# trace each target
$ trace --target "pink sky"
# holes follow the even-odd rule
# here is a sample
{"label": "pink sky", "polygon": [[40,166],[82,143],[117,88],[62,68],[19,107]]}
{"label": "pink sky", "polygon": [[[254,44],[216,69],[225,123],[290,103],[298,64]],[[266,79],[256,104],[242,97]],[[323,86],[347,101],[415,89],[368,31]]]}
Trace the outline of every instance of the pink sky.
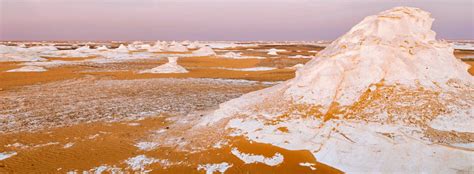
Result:
{"label": "pink sky", "polygon": [[364,17],[400,5],[419,7],[430,12],[436,20],[433,27],[438,34],[438,38],[447,39],[474,39],[474,5],[472,0],[358,0],[234,0],[0,0],[0,40],[322,40],[332,40],[343,34]]}

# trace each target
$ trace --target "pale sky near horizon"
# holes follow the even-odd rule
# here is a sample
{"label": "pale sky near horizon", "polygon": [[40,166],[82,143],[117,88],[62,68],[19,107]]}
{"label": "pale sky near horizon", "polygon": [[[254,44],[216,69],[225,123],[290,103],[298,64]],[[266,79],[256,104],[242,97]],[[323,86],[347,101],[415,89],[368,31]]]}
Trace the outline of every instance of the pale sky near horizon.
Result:
{"label": "pale sky near horizon", "polygon": [[332,40],[343,34],[365,17],[396,6],[409,6],[418,7],[430,12],[435,19],[433,30],[437,32],[437,38],[444,39],[474,39],[474,0],[324,0],[0,0],[0,40]]}

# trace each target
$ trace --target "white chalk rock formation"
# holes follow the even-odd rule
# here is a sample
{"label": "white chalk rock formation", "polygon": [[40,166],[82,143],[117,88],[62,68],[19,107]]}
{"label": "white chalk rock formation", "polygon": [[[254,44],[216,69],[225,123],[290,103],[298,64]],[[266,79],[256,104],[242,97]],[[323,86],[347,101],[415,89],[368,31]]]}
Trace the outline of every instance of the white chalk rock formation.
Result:
{"label": "white chalk rock formation", "polygon": [[194,42],[187,45],[188,50],[189,49],[195,49],[199,48],[199,43],[198,42]]}
{"label": "white chalk rock formation", "polygon": [[278,55],[278,50],[274,48],[270,49],[269,49],[267,53],[269,55],[274,55],[274,56]]}
{"label": "white chalk rock formation", "polygon": [[94,50],[90,49],[90,47],[86,45],[87,46],[78,47],[80,48],[75,49],[75,51],[82,53],[89,53],[93,51]]}
{"label": "white chalk rock formation", "polygon": [[138,49],[141,50],[149,50],[151,47],[151,45],[147,44],[140,44],[142,45],[138,45]]}
{"label": "white chalk rock formation", "polygon": [[155,45],[149,48],[151,49],[148,49],[148,52],[155,53],[162,52],[163,50],[161,46]]}
{"label": "white chalk rock formation", "polygon": [[156,43],[148,49],[148,52],[154,53],[163,52],[164,44],[162,42],[158,41]]}
{"label": "white chalk rock formation", "polygon": [[120,46],[114,50],[115,52],[120,53],[129,53],[129,49],[125,46],[126,45],[120,44]]}
{"label": "white chalk rock formation", "polygon": [[205,47],[202,47],[195,51],[193,51],[193,55],[196,56],[212,56],[216,55],[216,54],[212,48],[207,46],[203,46]]}
{"label": "white chalk rock formation", "polygon": [[288,56],[288,58],[301,58],[310,59],[315,57],[313,56],[307,56],[299,55],[295,55],[293,56]]}
{"label": "white chalk rock formation", "polygon": [[142,59],[148,58],[150,57],[149,54],[143,53],[132,53],[125,45],[121,44],[118,48],[113,49],[109,49],[102,51],[98,51],[97,50],[96,55],[99,55],[101,57],[98,59],[92,60],[90,61],[99,62],[106,62],[122,60]]}
{"label": "white chalk rock formation", "polygon": [[100,51],[106,51],[109,49],[104,45],[103,45],[99,47],[95,50]]}
{"label": "white chalk rock formation", "polygon": [[65,58],[85,58],[93,55],[89,53],[80,52],[76,50],[60,50],[56,51],[43,52],[41,55],[41,56],[48,57]]}
{"label": "white chalk rock formation", "polygon": [[28,50],[34,52],[40,53],[42,52],[53,51],[57,51],[58,49],[56,47],[52,46],[35,46],[33,47],[29,47]]}
{"label": "white chalk rock formation", "polygon": [[178,43],[175,43],[165,49],[165,51],[172,52],[185,52],[189,51],[188,48]]}
{"label": "white chalk rock formation", "polygon": [[453,43],[453,46],[451,46],[455,49],[462,50],[470,51],[474,51],[474,45],[470,43]]}
{"label": "white chalk rock formation", "polygon": [[[250,93],[224,103],[214,113],[204,117],[200,125],[223,123],[234,130],[234,135],[242,135],[253,141],[270,144],[292,150],[310,150],[318,161],[324,163],[348,173],[440,173],[473,172],[474,150],[472,146],[464,145],[474,142],[474,83],[474,79],[467,71],[469,66],[454,57],[452,48],[449,43],[435,40],[435,33],[430,29],[433,21],[429,13],[417,8],[397,7],[365,18],[348,32],[333,42],[303,67],[298,69],[295,78],[266,89]],[[279,131],[284,126],[288,131]]]}
{"label": "white chalk rock formation", "polygon": [[168,63],[161,65],[152,69],[140,71],[140,73],[188,73],[188,71],[183,67],[177,64],[178,57],[168,57]]}
{"label": "white chalk rock formation", "polygon": [[283,52],[287,51],[283,49],[278,49],[272,48],[268,50],[267,53],[269,55],[273,55],[274,56],[278,55],[278,52]]}
{"label": "white chalk rock formation", "polygon": [[255,56],[242,56],[242,53],[238,52],[228,52],[222,55],[221,56],[221,57],[235,59],[265,59],[265,57]]}
{"label": "white chalk rock formation", "polygon": [[238,52],[228,52],[224,54],[223,57],[230,58],[240,58],[242,53]]}
{"label": "white chalk rock formation", "polygon": [[41,52],[41,56],[48,57],[67,58],[85,58],[95,56],[97,52],[98,51],[94,49],[90,49],[90,47],[86,45],[78,48],[74,50],[57,50],[43,51]]}
{"label": "white chalk rock formation", "polygon": [[0,62],[8,62],[13,61],[17,62],[22,61],[20,62],[33,61],[42,61],[47,59],[45,59],[40,57],[39,52],[35,50],[31,50],[31,49],[13,46],[0,45]]}
{"label": "white chalk rock formation", "polygon": [[15,69],[9,70],[6,72],[43,72],[48,70],[42,67],[36,66],[23,66],[23,67]]}
{"label": "white chalk rock formation", "polygon": [[134,44],[130,44],[126,47],[130,52],[134,52],[138,51],[138,49]]}
{"label": "white chalk rock formation", "polygon": [[186,46],[190,44],[191,42],[188,40],[184,40],[186,41],[182,41],[181,44]]}

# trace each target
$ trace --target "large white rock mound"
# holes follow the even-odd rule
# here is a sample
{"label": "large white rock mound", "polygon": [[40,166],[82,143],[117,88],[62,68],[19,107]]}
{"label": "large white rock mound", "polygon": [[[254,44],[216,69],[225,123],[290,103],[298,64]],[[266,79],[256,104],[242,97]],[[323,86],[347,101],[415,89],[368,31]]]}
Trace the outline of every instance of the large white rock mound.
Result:
{"label": "large white rock mound", "polygon": [[[474,98],[474,79],[466,70],[470,67],[454,57],[452,47],[446,42],[435,40],[435,33],[430,29],[433,21],[429,13],[417,8],[397,7],[365,18],[348,32],[336,40],[303,67],[298,69],[295,78],[273,87],[247,94],[239,98],[221,104],[219,109],[204,117],[200,125],[224,123],[234,131],[233,135],[242,135],[254,141],[271,144],[293,150],[310,150],[319,161],[349,173],[371,173],[376,172],[387,173],[402,172],[453,173],[459,171],[474,171],[474,149],[466,145],[474,142]],[[288,131],[279,131],[284,126]]]}

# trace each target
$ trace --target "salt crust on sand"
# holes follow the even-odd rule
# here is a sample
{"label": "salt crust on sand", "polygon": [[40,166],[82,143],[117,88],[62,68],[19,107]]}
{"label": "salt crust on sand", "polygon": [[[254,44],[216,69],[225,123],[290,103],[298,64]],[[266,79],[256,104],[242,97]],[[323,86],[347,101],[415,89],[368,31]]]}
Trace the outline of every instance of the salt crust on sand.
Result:
{"label": "salt crust on sand", "polygon": [[315,165],[317,164],[311,163],[306,162],[304,163],[299,163],[300,166],[308,167],[312,170],[316,170]]}
{"label": "salt crust on sand", "polygon": [[273,70],[278,68],[272,67],[253,67],[251,68],[217,68],[220,69],[228,70],[237,71],[268,71]]}
{"label": "salt crust on sand", "polygon": [[241,59],[265,59],[265,57],[253,56],[242,56],[242,53],[238,52],[234,52],[230,51],[231,52],[227,52],[224,54],[219,56],[224,58]]}
{"label": "salt crust on sand", "polygon": [[154,142],[139,142],[134,145],[141,150],[148,151],[156,149],[159,145],[158,143]]}
{"label": "salt crust on sand", "polygon": [[42,67],[36,66],[23,66],[23,67],[15,69],[9,70],[6,72],[44,72],[48,70]]}
{"label": "salt crust on sand", "polygon": [[207,164],[201,165],[203,164],[198,165],[197,171],[204,170],[206,171],[206,174],[213,174],[215,172],[219,172],[223,174],[229,168],[233,166],[233,165],[226,162],[222,162],[224,163],[212,164]]}
{"label": "salt crust on sand", "polygon": [[264,155],[259,155],[249,154],[241,152],[236,148],[231,149],[231,153],[240,159],[246,164],[259,163],[263,163],[269,166],[275,166],[282,163],[284,159],[283,155],[279,153],[275,153],[274,156],[268,158],[263,156]]}
{"label": "salt crust on sand", "polygon": [[151,164],[158,162],[158,160],[153,158],[146,157],[145,155],[140,155],[133,157],[126,160],[125,163],[128,164],[128,165],[131,170],[145,172],[150,172],[147,170],[145,170],[145,167]]}

